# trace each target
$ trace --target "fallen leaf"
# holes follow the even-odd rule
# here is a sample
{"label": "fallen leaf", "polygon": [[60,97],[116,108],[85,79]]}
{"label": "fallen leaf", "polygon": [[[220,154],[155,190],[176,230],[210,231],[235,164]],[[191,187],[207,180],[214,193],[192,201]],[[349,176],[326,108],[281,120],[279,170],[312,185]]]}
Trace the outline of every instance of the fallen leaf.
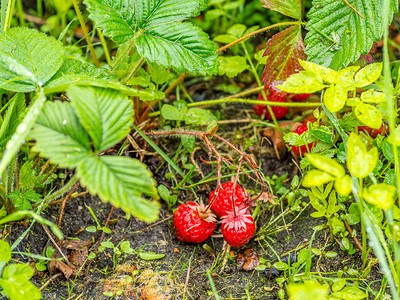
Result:
{"label": "fallen leaf", "polygon": [[238,254],[237,259],[238,266],[239,270],[242,269],[246,271],[254,270],[255,268],[256,267],[260,265],[259,258],[259,257],[256,251],[252,248],[248,248],[243,250]]}

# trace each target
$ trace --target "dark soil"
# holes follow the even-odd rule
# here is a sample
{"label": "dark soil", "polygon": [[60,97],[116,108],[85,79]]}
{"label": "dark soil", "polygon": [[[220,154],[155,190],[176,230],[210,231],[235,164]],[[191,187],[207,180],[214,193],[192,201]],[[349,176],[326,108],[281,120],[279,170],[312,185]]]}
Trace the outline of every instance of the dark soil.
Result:
{"label": "dark soil", "polygon": [[[239,250],[233,249],[223,257],[223,238],[216,235],[202,245],[186,244],[175,239],[171,217],[172,213],[163,202],[160,217],[161,222],[150,225],[132,218],[128,219],[121,209],[114,209],[108,227],[112,230],[112,234],[105,234],[103,241],[111,241],[116,245],[123,240],[129,241],[136,254],[127,255],[123,254],[117,258],[110,249],[98,254],[89,267],[84,268],[77,278],[73,276],[67,279],[62,274],[50,282],[42,291],[44,299],[111,299],[103,294],[110,291],[116,295],[114,299],[214,299],[207,273],[211,269],[212,280],[221,299],[277,299],[276,292],[279,288],[275,280],[269,280],[262,271],[239,271],[235,260]],[[261,257],[272,263],[277,260],[276,254],[280,255],[307,243],[312,235],[314,226],[325,223],[325,219],[314,219],[309,216],[313,209],[308,207],[292,225],[291,220],[297,216],[298,212],[286,215],[283,221],[290,226],[277,233],[271,234],[267,232],[255,237],[245,248],[254,248]],[[84,228],[97,225],[88,210],[89,206],[103,226],[111,208],[111,204],[104,204],[95,196],[87,195],[76,199],[69,200],[66,205],[61,227],[66,239],[91,240],[98,242],[102,232],[95,234],[87,232]],[[340,250],[337,245],[326,247],[325,251],[336,251],[339,255],[332,259],[323,258],[319,262],[317,257],[313,259],[312,271],[318,271],[324,274],[341,270],[345,267],[357,269],[361,264],[358,252],[351,256]],[[285,157],[285,161],[281,162],[275,158],[271,147],[262,150],[262,166],[265,175],[282,175],[286,173],[290,176],[296,170],[289,154]],[[42,254],[45,247],[52,244],[41,225],[35,224],[28,235],[16,250],[38,254]],[[265,209],[257,225],[261,229],[269,220],[274,219],[281,213],[281,208],[277,206],[272,209]],[[12,224],[9,228],[8,242],[14,242],[27,228],[20,224]],[[326,244],[330,233],[326,230],[317,234],[313,244],[314,248],[322,249]],[[140,251],[166,254],[163,259],[148,261],[141,259],[137,255]],[[46,283],[53,274],[47,271],[38,273],[32,281],[39,287]],[[51,206],[46,210],[45,217],[57,224],[59,214],[59,207]],[[189,192],[182,192],[178,201],[187,202],[191,197]],[[199,196],[208,194],[212,187],[199,187]],[[272,226],[269,232],[284,225],[282,219]],[[32,263],[34,259],[22,256],[17,259],[24,262]],[[149,160],[150,169],[156,168],[158,159]],[[166,181],[159,170],[154,177],[159,181]],[[207,251],[204,247],[206,243],[212,250]],[[228,259],[223,267],[224,257]]]}

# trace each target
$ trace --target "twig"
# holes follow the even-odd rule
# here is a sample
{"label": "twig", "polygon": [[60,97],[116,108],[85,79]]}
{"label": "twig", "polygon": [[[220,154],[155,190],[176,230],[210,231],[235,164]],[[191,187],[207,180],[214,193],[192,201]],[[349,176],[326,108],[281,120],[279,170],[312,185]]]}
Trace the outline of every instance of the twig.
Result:
{"label": "twig", "polygon": [[347,5],[361,17],[361,18],[365,19],[365,17],[352,6],[348,1],[344,0],[342,1],[345,2],[346,6]]}
{"label": "twig", "polygon": [[343,220],[346,227],[350,234],[353,238],[353,239],[357,246],[360,250],[362,253],[363,249],[362,246],[358,239],[354,236],[353,235],[353,231],[349,224],[348,224],[346,220]]}
{"label": "twig", "polygon": [[75,190],[77,189],[80,183],[79,184],[79,181],[75,183],[75,184],[69,192],[65,197],[62,202],[59,218],[57,227],[60,228],[61,226],[62,219],[65,207],[67,201]]}
{"label": "twig", "polygon": [[47,287],[50,283],[52,281],[63,274],[64,273],[58,273],[54,275],[47,280],[39,289],[41,291]]}
{"label": "twig", "polygon": [[173,217],[173,215],[171,215],[166,218],[148,226],[133,233],[129,234],[117,239],[112,241],[114,243],[132,236],[138,233],[138,232],[142,232],[158,225],[165,222]]}
{"label": "twig", "polygon": [[49,238],[57,249],[58,251],[65,260],[69,266],[72,266],[68,259],[64,254],[54,239],[51,235],[47,226],[42,224],[42,226],[45,232],[48,236]]}

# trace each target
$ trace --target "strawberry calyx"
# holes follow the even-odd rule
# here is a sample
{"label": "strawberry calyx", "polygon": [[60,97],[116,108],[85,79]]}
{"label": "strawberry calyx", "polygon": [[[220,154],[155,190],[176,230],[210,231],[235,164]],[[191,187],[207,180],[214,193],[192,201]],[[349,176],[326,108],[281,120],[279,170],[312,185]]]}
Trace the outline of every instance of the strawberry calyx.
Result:
{"label": "strawberry calyx", "polygon": [[201,219],[207,222],[211,223],[215,223],[216,221],[216,216],[209,210],[207,210],[207,207],[203,204],[198,204],[190,203],[190,201],[187,205],[193,210],[197,212],[200,218]]}

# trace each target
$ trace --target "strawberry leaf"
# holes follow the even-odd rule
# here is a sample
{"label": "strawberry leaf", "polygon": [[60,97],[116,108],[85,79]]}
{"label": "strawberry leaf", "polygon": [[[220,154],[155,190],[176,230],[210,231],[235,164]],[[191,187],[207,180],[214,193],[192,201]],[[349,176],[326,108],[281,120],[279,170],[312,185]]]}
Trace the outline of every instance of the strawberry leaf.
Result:
{"label": "strawberry leaf", "polygon": [[288,0],[290,1],[284,0],[261,0],[264,4],[263,6],[269,9],[280,13],[286,16],[290,17],[294,19],[301,20],[301,0]]}
{"label": "strawberry leaf", "polygon": [[[343,1],[331,0],[321,1],[314,0],[312,9],[308,13],[309,22],[305,28],[309,31],[305,38],[306,52],[310,61],[330,68],[336,70],[345,67],[350,63],[355,61],[359,58],[361,54],[367,54],[372,47],[373,41],[379,41],[382,36],[384,27],[389,25],[384,22],[383,18],[382,9],[384,0],[348,0],[353,9]],[[390,23],[392,18],[393,12],[397,11],[398,4],[398,0],[391,0],[391,12]],[[358,14],[359,12],[363,17]]]}
{"label": "strawberry leaf", "polygon": [[291,27],[290,27],[279,33],[274,35],[267,43],[267,47],[263,56],[267,58],[266,65],[262,76],[262,80],[265,84],[265,86],[270,86],[273,81],[285,80],[291,75],[295,73],[302,68],[298,60],[299,58],[305,61],[306,57],[304,50],[304,45],[301,34],[301,25],[296,25]]}

